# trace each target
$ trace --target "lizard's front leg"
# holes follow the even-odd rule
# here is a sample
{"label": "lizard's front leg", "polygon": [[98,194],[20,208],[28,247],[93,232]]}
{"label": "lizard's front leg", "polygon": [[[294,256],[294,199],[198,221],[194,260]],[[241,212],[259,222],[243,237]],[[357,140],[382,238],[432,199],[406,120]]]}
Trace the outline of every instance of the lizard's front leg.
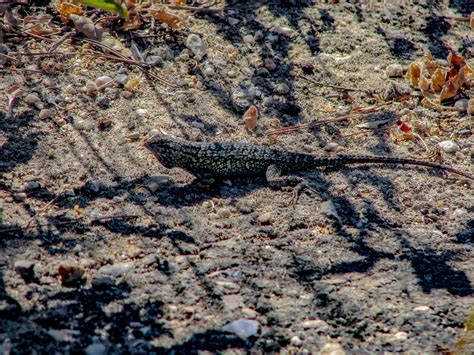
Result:
{"label": "lizard's front leg", "polygon": [[270,165],[266,171],[266,179],[270,187],[283,190],[287,187],[290,187],[293,192],[293,196],[291,200],[291,204],[296,204],[300,194],[305,189],[312,191],[314,191],[302,177],[291,175],[283,175],[281,169],[276,165]]}

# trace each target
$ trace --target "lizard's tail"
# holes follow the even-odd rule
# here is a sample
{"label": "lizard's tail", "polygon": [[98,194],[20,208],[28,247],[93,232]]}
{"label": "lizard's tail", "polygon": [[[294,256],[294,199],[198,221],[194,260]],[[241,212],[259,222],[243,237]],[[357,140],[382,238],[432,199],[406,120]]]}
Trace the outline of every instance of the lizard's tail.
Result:
{"label": "lizard's tail", "polygon": [[441,164],[432,162],[409,158],[382,156],[360,155],[345,155],[341,154],[330,157],[321,157],[324,166],[333,166],[354,164],[379,163],[389,163],[405,165],[405,164],[410,165],[424,166],[439,169],[460,175],[470,179],[474,180],[474,176],[460,170]]}

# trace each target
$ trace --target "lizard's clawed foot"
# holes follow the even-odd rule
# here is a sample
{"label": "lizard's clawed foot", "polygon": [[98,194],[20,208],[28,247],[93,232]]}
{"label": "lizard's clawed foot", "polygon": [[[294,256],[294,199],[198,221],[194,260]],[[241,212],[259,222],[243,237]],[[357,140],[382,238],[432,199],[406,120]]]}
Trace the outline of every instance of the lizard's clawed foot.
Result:
{"label": "lizard's clawed foot", "polygon": [[299,183],[299,184],[292,188],[292,197],[290,201],[289,205],[294,206],[296,205],[300,196],[302,192],[306,190],[311,193],[316,193],[316,191],[312,188],[309,185],[306,181],[303,181]]}

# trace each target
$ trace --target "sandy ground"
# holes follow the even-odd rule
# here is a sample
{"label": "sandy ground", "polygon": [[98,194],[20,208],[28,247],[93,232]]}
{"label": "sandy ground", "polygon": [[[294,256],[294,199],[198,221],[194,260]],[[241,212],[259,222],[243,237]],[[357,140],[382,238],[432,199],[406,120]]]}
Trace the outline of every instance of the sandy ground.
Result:
{"label": "sandy ground", "polygon": [[[296,207],[287,205],[292,193],[270,189],[263,179],[238,179],[223,182],[207,192],[195,190],[192,176],[178,169],[167,170],[142,146],[142,139],[151,128],[182,138],[204,141],[237,140],[308,153],[350,152],[430,158],[419,139],[396,140],[389,130],[362,130],[356,125],[383,120],[393,124],[402,112],[432,128],[431,133],[417,131],[431,150],[439,141],[454,140],[460,148],[454,153],[441,152],[445,163],[471,173],[473,152],[472,117],[456,112],[441,112],[421,106],[418,98],[389,104],[371,93],[384,93],[392,84],[407,85],[402,77],[387,79],[385,67],[393,63],[404,67],[430,49],[436,59],[446,60],[448,43],[471,62],[472,33],[467,22],[452,20],[471,12],[467,1],[427,6],[328,5],[297,1],[229,1],[223,14],[191,15],[186,29],[173,33],[161,26],[133,32],[135,44],[148,60],[158,60],[153,72],[179,86],[173,89],[146,78],[136,67],[84,54],[46,57],[22,56],[22,63],[0,65],[0,194],[2,213],[0,247],[0,353],[117,353],[278,352],[338,354],[395,352],[434,353],[452,350],[467,354],[458,339],[466,339],[465,325],[474,299],[474,231],[472,182],[431,169],[388,166],[329,169],[302,174],[317,193],[302,195]],[[368,107],[384,103],[384,108],[371,114],[277,136],[265,135],[268,130],[333,118],[356,107]],[[5,33],[6,52],[46,52],[53,42]],[[241,116],[250,103],[259,109],[257,129],[247,131]],[[15,84],[25,91],[8,117],[5,90]],[[88,95],[86,85],[105,75],[117,80],[113,86]],[[185,44],[193,33],[207,45],[200,59]],[[46,6],[30,7],[22,16],[43,14]],[[55,51],[63,54],[83,45],[73,41],[74,48],[64,44]],[[126,85],[136,78],[139,84],[134,88]]]}

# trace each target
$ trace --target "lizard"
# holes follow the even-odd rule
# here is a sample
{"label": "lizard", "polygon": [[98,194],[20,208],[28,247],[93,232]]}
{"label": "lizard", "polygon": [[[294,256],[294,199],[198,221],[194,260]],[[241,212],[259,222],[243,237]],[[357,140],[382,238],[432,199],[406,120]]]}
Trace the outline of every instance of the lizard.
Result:
{"label": "lizard", "polygon": [[474,180],[474,176],[460,170],[438,163],[410,158],[389,156],[342,154],[323,156],[274,149],[269,147],[240,142],[194,142],[174,138],[164,134],[156,134],[144,142],[145,147],[150,150],[165,168],[173,168],[177,167],[188,171],[199,179],[210,184],[216,180],[237,177],[251,177],[264,176],[271,188],[295,187],[294,198],[298,199],[298,193],[307,186],[303,177],[288,175],[301,171],[307,171],[321,167],[331,167],[355,164],[368,164],[372,163],[410,165],[429,167],[456,174]]}

